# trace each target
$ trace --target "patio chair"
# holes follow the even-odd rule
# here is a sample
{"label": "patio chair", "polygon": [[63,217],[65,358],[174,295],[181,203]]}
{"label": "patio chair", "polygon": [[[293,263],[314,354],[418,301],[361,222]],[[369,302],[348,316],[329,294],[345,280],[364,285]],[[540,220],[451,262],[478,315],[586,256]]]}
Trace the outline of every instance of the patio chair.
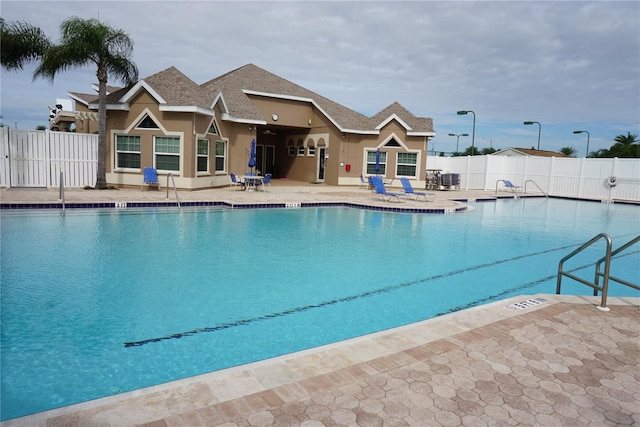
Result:
{"label": "patio chair", "polygon": [[158,177],[157,170],[151,167],[145,167],[143,171],[143,181],[141,185],[141,189],[143,189],[144,185],[155,186],[157,187],[158,191],[160,191],[161,187]]}
{"label": "patio chair", "polygon": [[388,192],[385,188],[383,182],[381,178],[377,176],[373,176],[375,177],[371,177],[377,195],[379,195],[382,200],[389,201],[394,198],[399,203],[403,197],[406,197],[406,195],[401,193]]}
{"label": "patio chair", "polygon": [[361,173],[360,178],[360,188],[367,189],[369,188],[370,184],[367,180],[366,181],[364,177]]}
{"label": "patio chair", "polygon": [[243,188],[244,190],[245,184],[244,183],[237,179],[236,175],[234,173],[230,173],[230,179],[231,181],[230,188],[236,187],[240,186],[242,190]]}
{"label": "patio chair", "polygon": [[519,186],[514,185],[511,181],[507,180],[502,180],[503,184],[504,182],[505,187],[513,191],[516,191],[521,189],[521,187]]}
{"label": "patio chair", "polygon": [[263,193],[264,192],[267,185],[268,185],[270,189],[270,181],[272,177],[272,173],[271,175],[270,173],[265,175],[263,179],[261,180],[256,181],[256,189],[258,189],[262,188]]}
{"label": "patio chair", "polygon": [[420,196],[426,201],[433,201],[435,197],[435,194],[431,193],[416,191],[415,192],[409,180],[405,177],[401,177],[400,180],[402,184],[404,192],[409,197],[413,196],[416,201]]}

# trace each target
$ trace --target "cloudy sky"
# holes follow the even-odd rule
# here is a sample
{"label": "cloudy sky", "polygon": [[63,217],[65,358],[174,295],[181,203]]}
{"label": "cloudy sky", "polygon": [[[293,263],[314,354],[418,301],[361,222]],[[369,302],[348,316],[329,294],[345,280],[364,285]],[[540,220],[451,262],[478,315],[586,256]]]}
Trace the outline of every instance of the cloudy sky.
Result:
{"label": "cloudy sky", "polygon": [[[370,117],[396,100],[417,116],[432,117],[437,135],[430,145],[436,151],[455,152],[457,139],[448,133],[472,133],[473,115],[458,116],[456,110],[473,110],[476,116],[475,145],[480,148],[537,147],[538,125],[524,126],[523,121],[541,122],[541,149],[556,150],[569,145],[585,156],[587,134],[573,135],[572,130],[590,131],[590,151],[611,147],[615,135],[640,132],[640,1],[474,1],[385,1],[381,2],[359,1],[254,1],[14,1],[2,0],[0,12],[5,21],[26,21],[43,29],[54,42],[59,40],[59,25],[67,17],[96,18],[129,34],[135,44],[133,58],[143,78],[173,65],[199,84],[250,62]],[[49,106],[69,92],[91,92],[91,84],[96,82],[94,66],[60,73],[52,83],[46,80],[32,81],[33,64],[19,72],[1,71],[1,119],[7,125],[30,129],[47,124]],[[460,152],[471,144],[471,136],[460,138]]]}

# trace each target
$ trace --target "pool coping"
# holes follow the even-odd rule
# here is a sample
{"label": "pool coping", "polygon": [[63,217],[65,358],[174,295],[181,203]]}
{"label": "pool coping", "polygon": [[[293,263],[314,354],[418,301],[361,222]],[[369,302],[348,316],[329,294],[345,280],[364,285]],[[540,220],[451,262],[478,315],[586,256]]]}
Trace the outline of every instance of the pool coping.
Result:
{"label": "pool coping", "polygon": [[[67,425],[105,425],[109,426],[140,425],[187,413],[202,405],[218,405],[266,391],[287,388],[342,371],[351,366],[362,365],[397,354],[406,354],[421,348],[437,347],[447,343],[463,344],[465,334],[485,336],[484,327],[522,316],[518,324],[526,324],[528,316],[537,311],[555,304],[592,305],[595,313],[605,313],[595,309],[599,301],[598,297],[546,294],[521,295],[466,309],[418,322],[297,352],[119,394],[46,411],[1,422],[1,427]],[[640,297],[609,297],[609,304],[613,312],[617,306],[634,306],[640,309]],[[193,393],[204,388],[212,394],[212,402],[193,402]]]}

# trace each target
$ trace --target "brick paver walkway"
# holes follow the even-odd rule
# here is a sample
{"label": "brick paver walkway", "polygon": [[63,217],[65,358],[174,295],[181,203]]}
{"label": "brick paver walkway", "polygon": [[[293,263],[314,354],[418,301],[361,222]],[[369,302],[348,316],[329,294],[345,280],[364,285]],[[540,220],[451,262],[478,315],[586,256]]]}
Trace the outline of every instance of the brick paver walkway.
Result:
{"label": "brick paver walkway", "polygon": [[617,306],[610,313],[601,313],[591,305],[559,303],[519,316],[499,321],[483,327],[319,376],[145,424],[149,427],[162,426],[424,426],[507,426],[528,425],[551,426],[577,426],[632,425],[640,423],[640,385],[639,308],[632,306]]}

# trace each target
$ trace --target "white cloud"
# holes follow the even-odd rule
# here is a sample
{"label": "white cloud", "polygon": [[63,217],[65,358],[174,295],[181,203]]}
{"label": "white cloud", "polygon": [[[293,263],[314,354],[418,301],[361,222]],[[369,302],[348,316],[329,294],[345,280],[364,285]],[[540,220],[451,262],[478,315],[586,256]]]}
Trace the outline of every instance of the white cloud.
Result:
{"label": "white cloud", "polygon": [[[40,27],[53,38],[58,38],[58,25],[72,13],[84,18],[97,18],[129,33],[135,44],[134,58],[143,77],[174,65],[199,84],[250,62],[369,116],[397,100],[416,115],[433,117],[437,128],[457,123],[464,127],[469,120],[454,116],[457,109],[474,109],[480,121],[506,121],[506,129],[529,119],[547,122],[610,122],[634,124],[640,120],[640,2],[494,2],[490,1],[346,2],[224,2],[220,1],[36,2],[28,1],[2,1],[2,13],[5,20],[25,20]],[[2,116],[15,115],[12,104],[16,97],[35,100],[60,98],[68,91],[88,92],[95,79],[94,71],[90,68],[60,74],[53,85],[42,81],[33,82],[27,73],[3,73]],[[32,109],[42,111],[42,106],[33,104]]]}

